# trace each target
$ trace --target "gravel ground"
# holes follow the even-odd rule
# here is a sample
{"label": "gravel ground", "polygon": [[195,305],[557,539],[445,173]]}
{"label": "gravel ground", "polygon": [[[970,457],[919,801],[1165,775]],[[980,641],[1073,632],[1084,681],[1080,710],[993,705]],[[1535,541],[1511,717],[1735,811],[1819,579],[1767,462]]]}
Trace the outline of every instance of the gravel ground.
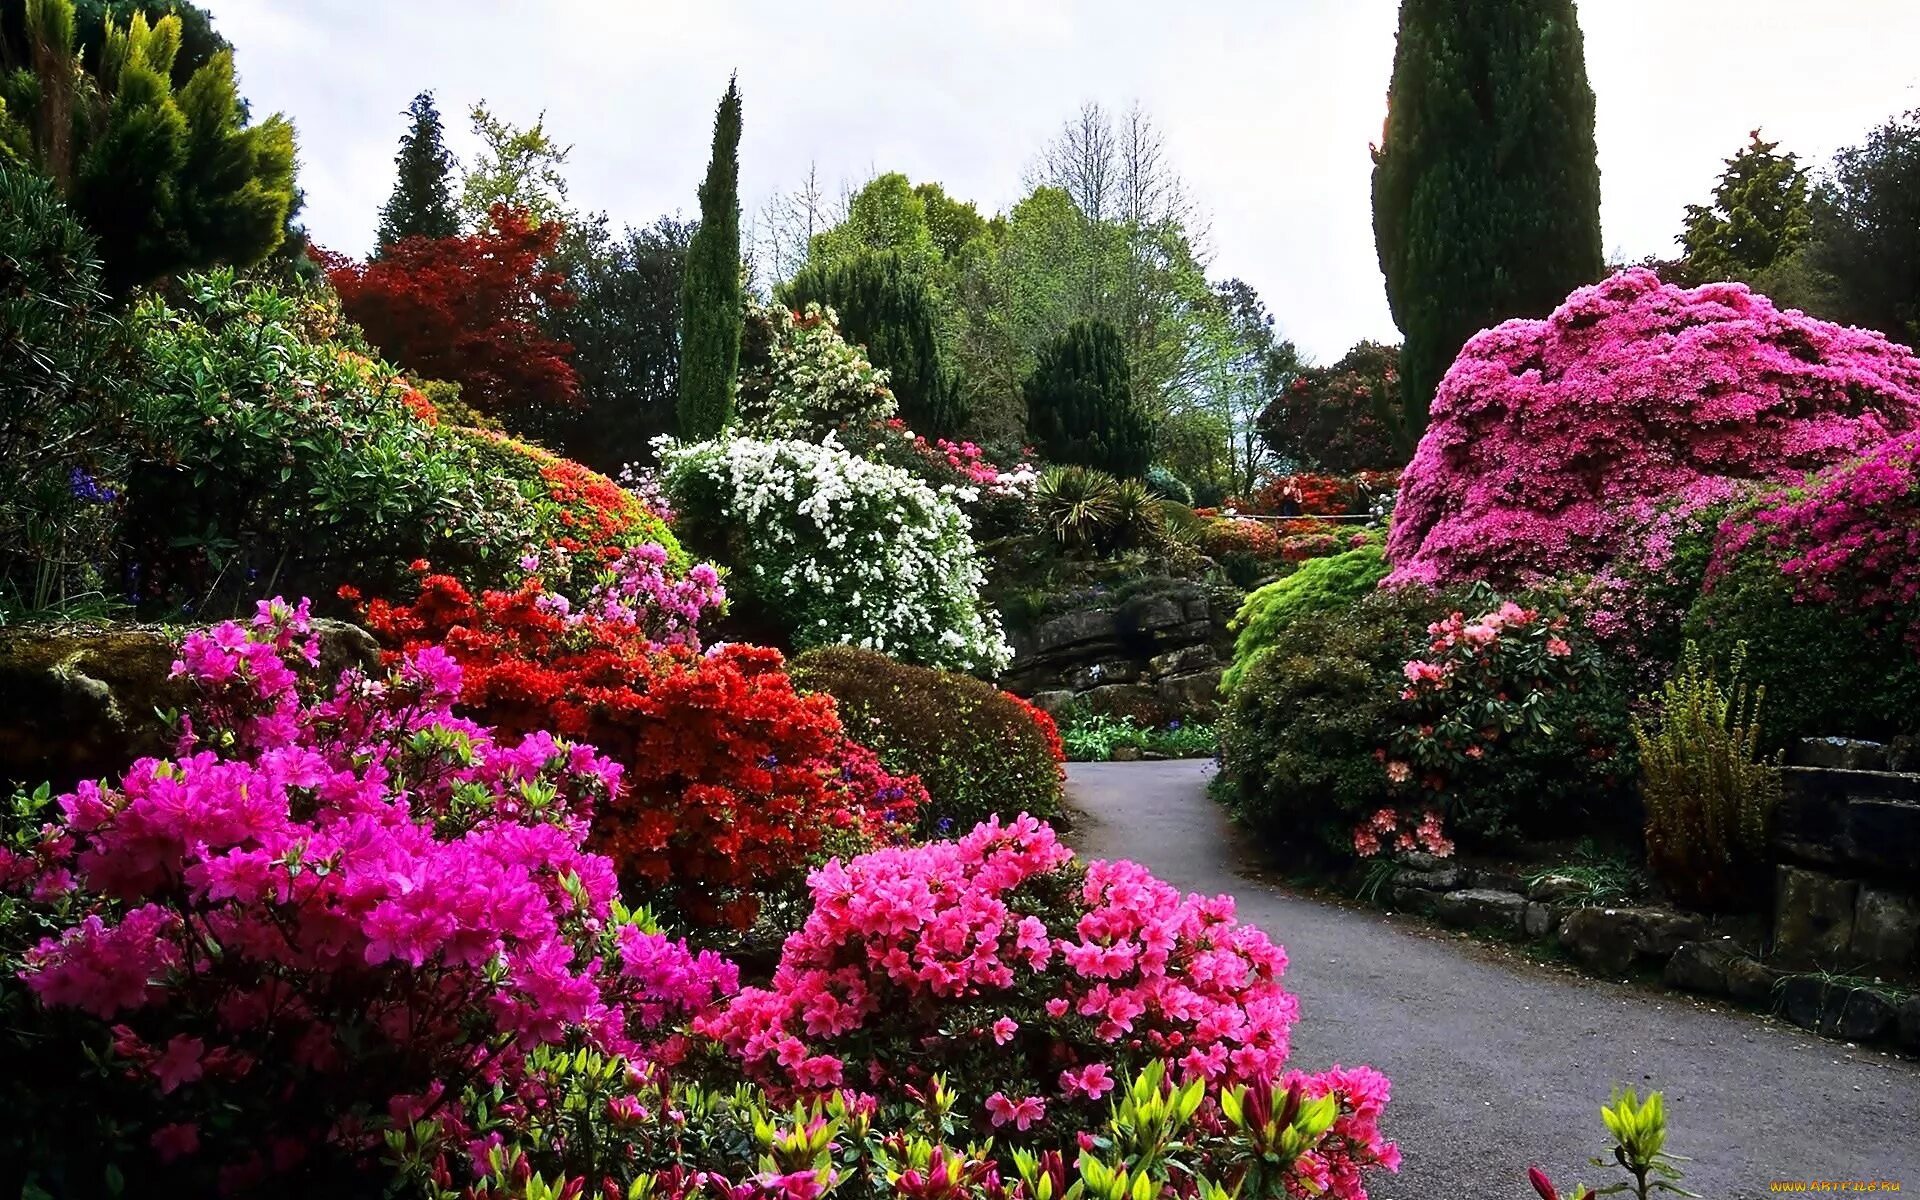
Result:
{"label": "gravel ground", "polygon": [[1621,1177],[1587,1164],[1605,1145],[1597,1108],[1616,1083],[1664,1090],[1669,1109],[1669,1151],[1688,1157],[1686,1186],[1711,1200],[1780,1194],[1774,1181],[1841,1181],[1887,1182],[1920,1193],[1920,1063],[1817,1038],[1778,1021],[1679,996],[1594,979],[1405,918],[1302,896],[1258,877],[1258,856],[1205,794],[1210,761],[1071,765],[1069,794],[1080,816],[1070,841],[1088,857],[1132,858],[1183,889],[1236,895],[1239,913],[1285,946],[1291,958],[1286,980],[1303,1002],[1293,1059],[1304,1068],[1366,1061],[1390,1075],[1394,1091],[1384,1125],[1404,1150],[1405,1166],[1373,1189],[1376,1200],[1531,1200],[1524,1168],[1537,1161],[1558,1181],[1604,1184]]}

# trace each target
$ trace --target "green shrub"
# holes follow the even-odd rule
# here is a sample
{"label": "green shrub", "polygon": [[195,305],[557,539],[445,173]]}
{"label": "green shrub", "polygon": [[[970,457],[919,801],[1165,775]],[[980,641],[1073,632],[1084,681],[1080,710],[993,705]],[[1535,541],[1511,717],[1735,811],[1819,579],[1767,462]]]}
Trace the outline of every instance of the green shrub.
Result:
{"label": "green shrub", "polygon": [[22,169],[0,166],[0,353],[0,537],[0,609],[68,607],[81,595],[101,596],[101,566],[111,540],[113,506],[124,465],[124,446],[118,436],[128,379],[126,346],[120,322],[101,313],[100,269],[93,242],[46,181]]}
{"label": "green shrub", "polygon": [[995,813],[1007,819],[1023,812],[1047,820],[1059,811],[1062,783],[1060,769],[1048,736],[1026,703],[970,676],[904,664],[872,651],[840,646],[812,649],[793,660],[789,670],[798,688],[833,695],[848,735],[877,752],[890,773],[919,775],[933,803],[921,816],[922,833],[943,836],[965,830]]}
{"label": "green shrub", "polygon": [[844,340],[830,312],[811,302],[798,314],[782,305],[763,306],[749,303],[742,342],[738,398],[740,429],[756,437],[818,439],[835,429],[863,430],[868,424],[893,417],[898,406],[885,372],[874,367],[860,347]]}
{"label": "green shrub", "polygon": [[1425,643],[1425,626],[1446,611],[1444,599],[1421,588],[1369,592],[1347,608],[1304,613],[1278,630],[1268,653],[1252,664],[1233,693],[1219,729],[1223,796],[1238,819],[1273,842],[1321,846],[1350,855],[1352,826],[1387,802],[1388,784],[1381,753],[1396,713],[1404,663]]}
{"label": "green shrub", "polygon": [[1132,716],[1086,711],[1066,713],[1060,722],[1060,734],[1068,761],[1113,761],[1116,750],[1129,750],[1178,758],[1212,757],[1217,747],[1217,736],[1214,726],[1203,722],[1173,720],[1162,726],[1149,725]]}
{"label": "green shrub", "polygon": [[1728,661],[1741,643],[1748,647],[1745,679],[1775,697],[1762,716],[1759,749],[1770,752],[1803,737],[1836,735],[1883,739],[1920,729],[1920,662],[1895,631],[1877,627],[1870,615],[1798,600],[1776,557],[1757,547],[1739,555],[1693,602],[1685,620],[1685,635],[1708,661]]}
{"label": "green shrub", "polygon": [[1295,573],[1256,590],[1247,597],[1232,622],[1237,634],[1233,661],[1222,679],[1222,691],[1232,693],[1249,670],[1269,653],[1279,632],[1302,615],[1344,608],[1375,589],[1389,569],[1380,546],[1372,543],[1342,553],[1306,561]]}
{"label": "green shrub", "polygon": [[1043,525],[1066,550],[1105,555],[1157,545],[1165,538],[1167,503],[1156,497],[1146,484],[1136,479],[1117,479],[1104,471],[1081,466],[1051,467],[1037,480],[1033,500]]}
{"label": "green shrub", "polygon": [[181,280],[178,302],[149,301],[136,317],[146,361],[132,421],[138,456],[127,487],[129,573],[140,597],[194,607],[203,616],[233,610],[264,594],[330,596],[342,583],[383,590],[405,577],[413,559],[456,568],[475,586],[502,582],[527,550],[566,549],[581,572],[594,570],[603,551],[650,540],[674,547],[662,524],[604,476],[497,434],[435,423],[428,402],[401,375],[338,339],[327,304],[215,273]]}
{"label": "green shrub", "polygon": [[1186,482],[1165,466],[1156,464],[1149,467],[1144,477],[1145,484],[1160,498],[1191,508],[1195,502],[1193,492]]}
{"label": "green shrub", "polygon": [[1709,909],[1754,907],[1764,900],[1770,876],[1768,842],[1772,818],[1782,794],[1779,767],[1759,753],[1760,715],[1766,692],[1740,679],[1747,655],[1744,644],[1733,649],[1726,685],[1721,685],[1695,645],[1689,642],[1675,672],[1656,699],[1658,712],[1645,721],[1635,717],[1632,728],[1639,751],[1649,867],[1679,903]]}

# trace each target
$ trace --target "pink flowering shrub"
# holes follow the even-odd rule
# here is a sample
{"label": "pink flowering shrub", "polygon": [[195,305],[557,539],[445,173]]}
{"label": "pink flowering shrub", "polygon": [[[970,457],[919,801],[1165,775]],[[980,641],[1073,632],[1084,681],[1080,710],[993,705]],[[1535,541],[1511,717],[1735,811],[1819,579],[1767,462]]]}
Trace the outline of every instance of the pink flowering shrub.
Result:
{"label": "pink flowering shrub", "polygon": [[458,1134],[458,1094],[471,1087],[514,1089],[525,1056],[539,1046],[590,1046],[622,1056],[677,1055],[674,1027],[737,987],[732,965],[651,932],[620,907],[612,863],[581,848],[592,812],[620,786],[620,768],[592,750],[533,731],[509,745],[453,711],[462,672],[438,646],[415,649],[382,681],[349,672],[324,696],[310,682],[318,651],[306,609],[271,601],[252,620],[189,634],[174,669],[199,691],[173,760],[141,759],[115,783],[88,783],[56,800],[57,819],[8,821],[0,882],[49,932],[13,963],[32,998],[24,1036],[0,1038],[17,1078],[78,1079],[89,1122],[114,1113],[112,1136],[87,1128],[94,1146],[122,1146],[190,1194],[248,1191],[288,1172],[322,1180],[371,1165],[388,1127],[431,1117]]}
{"label": "pink flowering shrub", "polygon": [[1829,469],[1800,486],[1777,489],[1738,509],[1720,523],[1704,573],[1704,586],[1687,617],[1687,634],[1722,661],[1740,641],[1748,643],[1749,678],[1770,691],[1763,709],[1766,728],[1775,746],[1797,736],[1834,735],[1885,737],[1916,731],[1920,701],[1920,432],[1891,439],[1856,461]]}
{"label": "pink flowering shrub", "polygon": [[1169,1079],[1198,1082],[1207,1095],[1240,1084],[1287,1086],[1298,1078],[1312,1095],[1335,1091],[1343,1120],[1341,1144],[1326,1149],[1327,1167],[1352,1196],[1362,1168],[1394,1159],[1374,1123],[1386,1095],[1384,1078],[1364,1069],[1308,1078],[1284,1073],[1298,1002],[1280,986],[1287,956],[1258,930],[1235,922],[1232,898],[1183,895],[1133,863],[1095,861],[1080,870],[1049,827],[1024,816],[1005,825],[990,820],[956,841],[878,851],[823,867],[811,877],[814,910],[787,943],[770,988],[746,988],[723,1009],[695,1020],[695,1030],[718,1039],[760,1081],[801,1094],[851,1086],[897,1096],[942,1074],[963,1094],[985,1097],[975,1132],[1062,1145],[1107,1107],[1110,1092],[1146,1064],[1164,1062]]}
{"label": "pink flowering shrub", "polygon": [[1402,481],[1389,548],[1395,581],[1523,583],[1603,565],[1616,550],[1628,510],[1712,479],[1785,480],[1859,454],[1920,420],[1920,359],[1882,336],[1782,311],[1737,283],[1686,290],[1664,284],[1650,271],[1636,268],[1576,292],[1547,320],[1511,320],[1471,340],[1437,390],[1429,427]]}
{"label": "pink flowering shrub", "polygon": [[1660,500],[1637,502],[1623,510],[1619,547],[1613,559],[1595,571],[1573,596],[1573,610],[1598,643],[1624,662],[1640,690],[1651,690],[1662,681],[1681,652],[1681,630],[1687,613],[1701,589],[1720,521],[1761,485],[1718,477],[1701,479]]}
{"label": "pink flowering shrub", "polygon": [[1355,849],[1365,857],[1389,844],[1400,851],[1420,847],[1439,854],[1439,815],[1461,832],[1485,841],[1519,833],[1557,837],[1616,820],[1633,772],[1625,695],[1612,667],[1569,616],[1492,598],[1477,588],[1488,607],[1472,619],[1459,610],[1429,625],[1427,648],[1404,664],[1400,703],[1381,755],[1389,795],[1410,812],[1395,820],[1389,807],[1355,829]]}

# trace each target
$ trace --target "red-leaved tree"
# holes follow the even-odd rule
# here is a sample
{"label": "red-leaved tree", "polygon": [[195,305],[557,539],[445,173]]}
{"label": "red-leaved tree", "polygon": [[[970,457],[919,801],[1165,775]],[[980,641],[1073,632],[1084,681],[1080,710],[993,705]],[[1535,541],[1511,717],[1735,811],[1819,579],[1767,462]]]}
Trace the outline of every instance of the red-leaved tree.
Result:
{"label": "red-leaved tree", "polygon": [[575,302],[561,275],[546,266],[563,230],[559,222],[532,223],[525,212],[495,205],[486,227],[472,234],[440,238],[411,237],[388,247],[382,255],[363,264],[338,254],[315,252],[341,299],[345,313],[389,359],[420,376],[460,383],[464,402],[491,415],[568,406],[575,402],[579,381],[568,359],[573,346],[546,336],[538,319],[543,313]]}

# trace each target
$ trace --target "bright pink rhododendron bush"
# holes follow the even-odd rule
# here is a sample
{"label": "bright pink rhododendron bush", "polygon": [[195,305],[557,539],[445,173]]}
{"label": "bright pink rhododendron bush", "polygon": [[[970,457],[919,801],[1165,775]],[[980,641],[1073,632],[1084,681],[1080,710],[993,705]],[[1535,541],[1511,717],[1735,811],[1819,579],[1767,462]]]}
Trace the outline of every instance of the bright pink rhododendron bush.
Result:
{"label": "bright pink rhododendron bush", "polygon": [[802,928],[790,936],[770,987],[745,989],[723,1009],[695,1019],[694,1029],[716,1038],[745,1063],[751,1077],[783,1093],[848,1087],[913,1099],[946,1082],[985,1099],[973,1132],[1006,1136],[1041,1132],[1064,1143],[1106,1109],[1115,1090],[1148,1064],[1212,1097],[1237,1085],[1273,1085],[1334,1097],[1340,1114],[1307,1171],[1337,1195],[1357,1194],[1364,1168],[1398,1163],[1376,1122],[1387,1097],[1387,1079],[1366,1067],[1308,1076],[1284,1069],[1298,1002],[1280,986],[1286,955],[1257,929],[1236,922],[1232,898],[1183,895],[1133,863],[1094,861],[1081,868],[1047,825],[1024,818],[984,823],[956,841],[881,850],[821,868],[811,879],[814,907]]}
{"label": "bright pink rhododendron bush", "polygon": [[1575,292],[1548,320],[1509,320],[1470,341],[1438,389],[1427,432],[1403,478],[1389,546],[1395,581],[1524,583],[1601,566],[1618,548],[1624,513],[1711,479],[1787,480],[1860,454],[1920,421],[1920,359],[1882,336],[1784,311],[1737,283],[1683,290],[1639,268]]}

